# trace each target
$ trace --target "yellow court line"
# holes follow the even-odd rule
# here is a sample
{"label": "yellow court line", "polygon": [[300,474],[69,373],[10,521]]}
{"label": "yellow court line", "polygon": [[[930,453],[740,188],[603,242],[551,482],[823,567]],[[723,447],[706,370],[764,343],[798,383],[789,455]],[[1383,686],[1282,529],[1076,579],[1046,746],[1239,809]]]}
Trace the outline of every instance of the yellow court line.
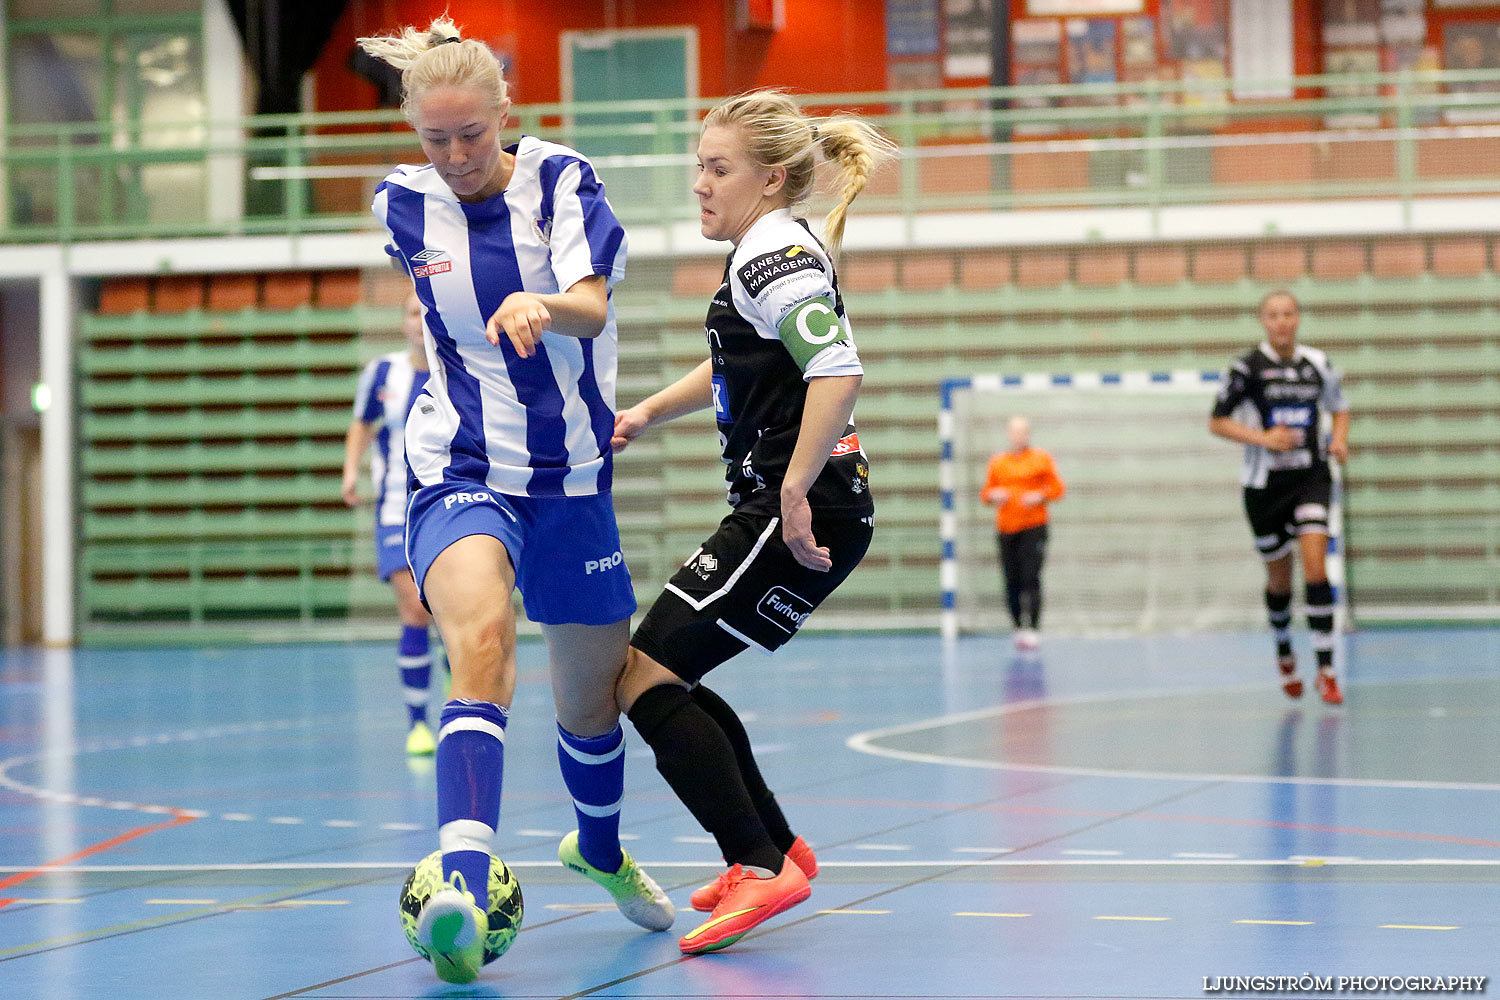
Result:
{"label": "yellow court line", "polygon": [[1169,921],[1172,918],[1161,916],[1128,916],[1102,915],[1091,918],[1097,920],[1122,921],[1132,921],[1155,922]]}
{"label": "yellow court line", "polygon": [[1025,918],[1033,915],[1029,913],[982,912],[970,911],[955,912],[953,916],[970,917],[1018,918]]}
{"label": "yellow court line", "polygon": [[864,910],[842,909],[817,910],[817,914],[838,914],[861,915],[884,915],[893,912],[889,910]]}
{"label": "yellow court line", "polygon": [[1240,924],[1263,925],[1306,926],[1315,924],[1313,921],[1268,920],[1256,919],[1239,919],[1234,922]]}
{"label": "yellow court line", "polygon": [[14,897],[10,899],[12,904],[40,905],[47,904],[61,905],[68,904],[79,904],[83,902],[83,898],[34,898]]}
{"label": "yellow court line", "polygon": [[1461,929],[1458,925],[1412,925],[1387,924],[1378,926],[1383,929],[1435,930],[1433,931]]}
{"label": "yellow court line", "polygon": [[219,900],[208,898],[154,898],[145,900],[145,905],[209,905],[216,904]]}
{"label": "yellow court line", "polygon": [[[0,949],[0,960],[14,954],[51,948],[59,945],[79,943],[125,932],[163,925],[201,915],[205,915],[219,911],[203,909],[173,912],[160,916],[56,937]],[[272,892],[249,897],[237,904],[227,904],[233,907],[246,908],[260,900],[268,900],[283,896],[289,891],[326,891],[335,884],[325,881],[317,883],[280,889]]]}

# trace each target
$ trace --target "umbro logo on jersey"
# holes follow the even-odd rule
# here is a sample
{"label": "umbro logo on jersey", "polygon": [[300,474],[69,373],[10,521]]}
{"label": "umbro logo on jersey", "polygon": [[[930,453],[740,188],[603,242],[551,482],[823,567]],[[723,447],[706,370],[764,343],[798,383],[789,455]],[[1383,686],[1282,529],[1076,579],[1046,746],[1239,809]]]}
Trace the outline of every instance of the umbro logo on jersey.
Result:
{"label": "umbro logo on jersey", "polygon": [[413,254],[411,259],[414,263],[412,270],[413,276],[419,278],[450,271],[452,267],[451,261],[446,259],[448,255],[446,251],[425,249]]}

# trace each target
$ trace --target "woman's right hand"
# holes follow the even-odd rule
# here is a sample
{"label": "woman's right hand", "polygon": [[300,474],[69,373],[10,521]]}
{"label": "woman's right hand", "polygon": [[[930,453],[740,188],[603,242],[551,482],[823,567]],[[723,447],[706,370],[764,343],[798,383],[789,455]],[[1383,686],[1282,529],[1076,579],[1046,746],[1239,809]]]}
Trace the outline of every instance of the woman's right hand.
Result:
{"label": "woman's right hand", "polygon": [[551,325],[552,320],[550,312],[534,293],[524,292],[510,292],[487,323],[485,334],[489,344],[499,347],[502,337],[507,338],[520,358],[529,358],[535,355],[543,334]]}
{"label": "woman's right hand", "polygon": [[343,499],[347,506],[353,507],[358,505],[359,501],[357,488],[358,484],[358,477],[357,470],[353,471],[346,470],[343,476],[341,492]]}
{"label": "woman's right hand", "polygon": [[638,406],[617,412],[611,442],[612,452],[618,453],[624,450],[628,444],[643,432],[649,424],[649,420],[645,413]]}
{"label": "woman's right hand", "polygon": [[1278,425],[1266,430],[1263,435],[1263,446],[1270,450],[1279,452],[1290,450],[1301,445],[1303,438],[1302,431],[1296,428]]}

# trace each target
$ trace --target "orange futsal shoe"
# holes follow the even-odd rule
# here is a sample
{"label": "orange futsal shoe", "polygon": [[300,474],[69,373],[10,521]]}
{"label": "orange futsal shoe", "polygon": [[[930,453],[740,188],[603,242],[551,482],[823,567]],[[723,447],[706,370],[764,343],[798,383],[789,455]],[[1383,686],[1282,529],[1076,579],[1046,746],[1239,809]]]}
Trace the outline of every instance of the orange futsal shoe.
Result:
{"label": "orange futsal shoe", "polygon": [[765,879],[738,864],[731,867],[722,880],[724,893],[708,920],[681,938],[679,944],[682,953],[692,955],[724,949],[736,942],[746,933],[770,918],[807,899],[811,891],[807,877],[796,863],[788,858],[784,860],[780,874]]}
{"label": "orange futsal shoe", "polygon": [[[720,875],[715,881],[696,890],[690,895],[690,905],[695,910],[703,912],[712,912],[718,904],[724,892],[726,873]],[[794,861],[810,881],[818,874],[818,866],[813,850],[799,835],[785,856]]]}
{"label": "orange futsal shoe", "polygon": [[1278,665],[1282,678],[1282,687],[1287,696],[1294,698],[1300,698],[1303,693],[1303,682],[1297,675],[1297,662],[1295,656],[1278,657]]}
{"label": "orange futsal shoe", "polygon": [[1319,670],[1316,681],[1318,690],[1323,702],[1330,705],[1342,705],[1344,700],[1335,676],[1331,671],[1323,671]]}

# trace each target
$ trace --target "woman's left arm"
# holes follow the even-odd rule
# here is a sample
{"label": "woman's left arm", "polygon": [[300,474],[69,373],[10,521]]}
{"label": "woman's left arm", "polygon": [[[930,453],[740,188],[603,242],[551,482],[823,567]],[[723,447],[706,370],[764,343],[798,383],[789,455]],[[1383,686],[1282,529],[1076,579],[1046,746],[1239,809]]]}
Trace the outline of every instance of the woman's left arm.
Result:
{"label": "woman's left arm", "polygon": [[487,324],[486,337],[492,345],[499,346],[502,337],[507,338],[521,358],[533,357],[544,330],[581,339],[598,338],[606,323],[608,312],[607,276],[596,274],[580,279],[564,292],[550,294],[540,294],[522,291],[509,294]]}
{"label": "woman's left arm", "polygon": [[862,375],[813,377],[808,384],[803,416],[798,437],[781,490],[782,525],[783,538],[797,561],[809,569],[826,572],[833,566],[828,548],[817,546],[812,530],[812,517],[807,495],[848,425],[862,381]]}
{"label": "woman's left arm", "polygon": [[1351,417],[1348,408],[1332,414],[1331,431],[1331,439],[1329,445],[1329,455],[1339,462],[1347,462],[1349,453],[1348,438]]}

